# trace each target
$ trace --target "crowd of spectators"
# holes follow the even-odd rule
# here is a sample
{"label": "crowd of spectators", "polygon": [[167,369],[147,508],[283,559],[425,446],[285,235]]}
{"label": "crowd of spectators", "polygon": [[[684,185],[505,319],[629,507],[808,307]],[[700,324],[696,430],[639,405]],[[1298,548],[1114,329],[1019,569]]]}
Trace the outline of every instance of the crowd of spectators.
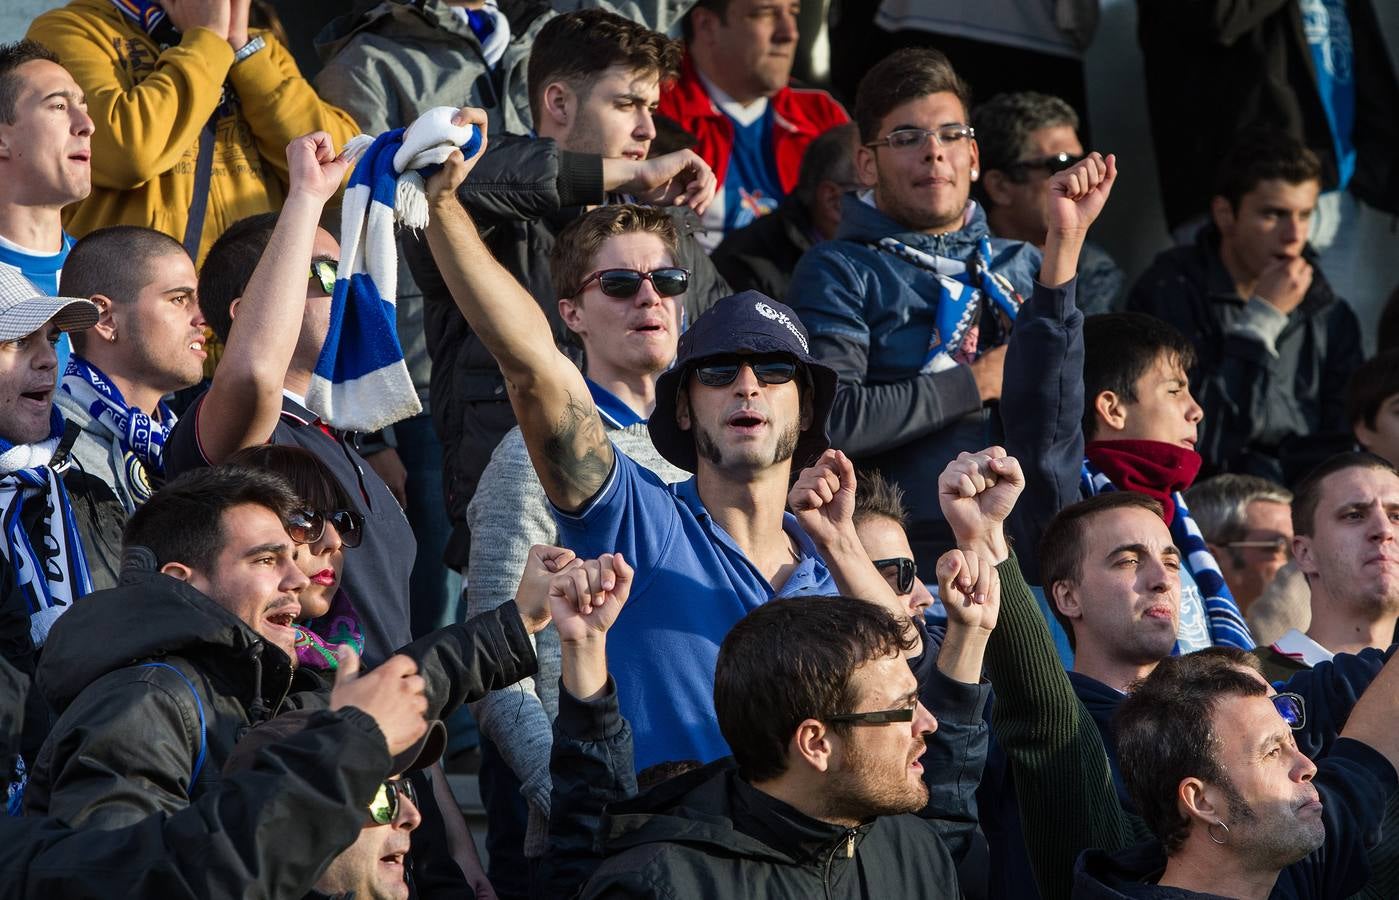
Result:
{"label": "crowd of spectators", "polygon": [[[1394,898],[1399,888],[1399,545],[1399,295],[1351,297],[1346,245],[1366,245],[1399,220],[1399,74],[1370,0],[1272,0],[1255,4],[1138,2],[1149,107],[1172,246],[1137,273],[1117,265],[1094,230],[1120,176],[1144,164],[1093,146],[1081,62],[1100,15],[1094,0],[964,5],[901,0],[834,6],[832,92],[796,81],[800,6],[777,0],[364,0],[297,42],[322,54],[305,78],[274,6],[261,0],[67,0],[0,49],[0,751],[7,790],[0,830],[0,896],[548,900],[555,897]],[[484,862],[447,777],[474,770],[485,809]]]}

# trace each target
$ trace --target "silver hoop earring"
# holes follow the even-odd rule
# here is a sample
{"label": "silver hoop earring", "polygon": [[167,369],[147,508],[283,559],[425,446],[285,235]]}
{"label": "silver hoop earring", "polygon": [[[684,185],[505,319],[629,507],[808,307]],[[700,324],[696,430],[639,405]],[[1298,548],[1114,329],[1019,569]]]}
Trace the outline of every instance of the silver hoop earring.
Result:
{"label": "silver hoop earring", "polygon": [[[1223,845],[1227,843],[1227,839],[1229,835],[1229,829],[1227,825],[1218,819],[1214,824],[1207,826],[1207,832],[1212,841],[1219,845]],[[1220,839],[1215,836],[1212,830],[1216,825],[1224,829],[1225,839]]]}

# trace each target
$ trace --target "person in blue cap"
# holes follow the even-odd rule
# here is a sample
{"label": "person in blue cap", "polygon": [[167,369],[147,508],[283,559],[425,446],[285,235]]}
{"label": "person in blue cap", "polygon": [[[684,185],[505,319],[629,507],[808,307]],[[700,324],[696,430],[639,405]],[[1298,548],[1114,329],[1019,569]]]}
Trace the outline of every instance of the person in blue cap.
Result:
{"label": "person in blue cap", "polygon": [[[635,589],[613,633],[611,667],[624,713],[635,731],[636,767],[685,758],[706,762],[729,755],[712,704],[715,664],[723,637],[748,612],[776,597],[841,593],[879,603],[909,622],[906,609],[866,556],[851,521],[855,491],[854,467],[843,454],[829,449],[826,421],[836,389],[836,373],[810,356],[807,332],[790,308],[755,291],[723,298],[691,324],[680,340],[675,365],[657,379],[655,407],[647,426],[660,454],[695,477],[670,486],[611,444],[582,374],[555,346],[540,308],[489,253],[471,219],[452,194],[471,166],[455,156],[430,183],[429,247],[458,306],[501,366],[526,444],[559,524],[560,541],[584,558],[619,552],[636,570]],[[675,284],[640,255],[618,267],[590,273],[566,290],[575,304],[628,304],[639,310],[657,307]],[[795,516],[787,511],[793,467],[809,466],[790,493]],[[654,338],[638,328],[621,340],[643,342]],[[921,631],[908,624],[917,652],[921,652]]]}

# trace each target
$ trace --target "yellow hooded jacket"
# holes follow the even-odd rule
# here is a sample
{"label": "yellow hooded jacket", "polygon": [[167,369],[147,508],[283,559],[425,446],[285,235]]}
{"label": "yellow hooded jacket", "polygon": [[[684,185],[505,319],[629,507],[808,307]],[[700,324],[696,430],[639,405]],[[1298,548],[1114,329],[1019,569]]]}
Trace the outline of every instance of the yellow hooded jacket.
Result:
{"label": "yellow hooded jacket", "polygon": [[161,52],[158,44],[128,21],[109,0],[73,0],[67,6],[41,14],[30,26],[27,37],[51,49],[85,92],[95,129],[91,140],[93,191],[87,199],[65,209],[64,227],[77,238],[100,227],[121,224],[145,225],[183,241],[193,194],[201,128],[217,111],[216,138],[208,201],[196,263],[201,264],[211,243],[231,224],[244,217],[280,209],[287,189],[286,145],[295,138],[314,131],[328,131],[337,149],[359,131],[351,115],[321,100],[299,72],[289,52],[268,32],[255,29],[267,46],[234,66],[234,52],[227,41],[208,29],[196,28],[183,35],[180,43]]}

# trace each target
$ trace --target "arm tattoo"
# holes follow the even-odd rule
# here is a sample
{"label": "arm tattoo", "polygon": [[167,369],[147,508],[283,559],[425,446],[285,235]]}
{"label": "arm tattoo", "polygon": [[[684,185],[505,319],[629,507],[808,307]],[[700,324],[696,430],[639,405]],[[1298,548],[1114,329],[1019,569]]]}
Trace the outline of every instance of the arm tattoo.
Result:
{"label": "arm tattoo", "polygon": [[601,489],[610,472],[612,461],[607,458],[608,440],[601,420],[591,400],[581,401],[570,393],[567,406],[552,430],[544,447],[548,468],[548,478],[556,485],[580,498],[580,502],[592,497]]}

